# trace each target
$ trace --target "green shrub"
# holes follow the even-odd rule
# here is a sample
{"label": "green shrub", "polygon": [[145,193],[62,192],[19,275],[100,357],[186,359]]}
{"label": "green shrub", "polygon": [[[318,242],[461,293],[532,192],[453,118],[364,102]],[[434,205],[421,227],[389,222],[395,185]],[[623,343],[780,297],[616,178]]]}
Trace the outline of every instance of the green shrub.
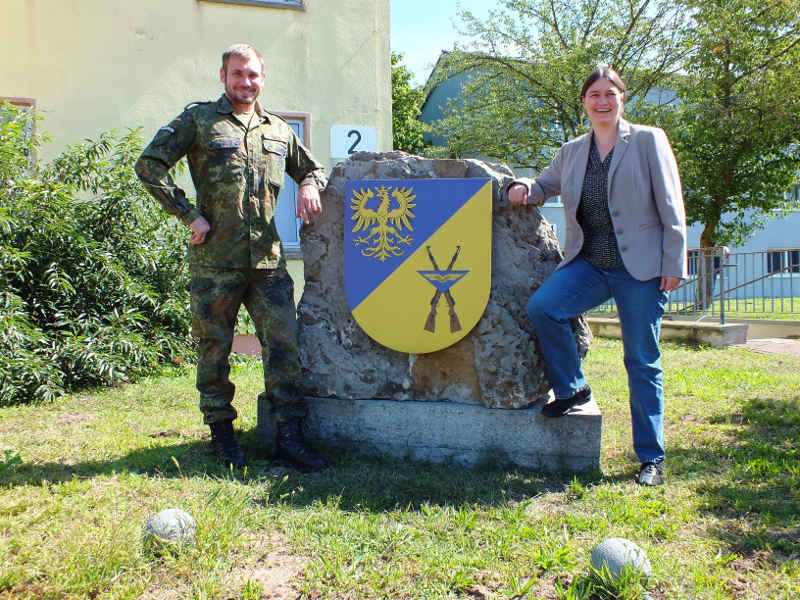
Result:
{"label": "green shrub", "polygon": [[31,132],[30,114],[7,104],[0,108],[0,405],[38,400],[52,400],[67,391],[87,386],[115,384],[156,372],[165,364],[178,361],[192,352],[189,330],[188,272],[184,258],[185,232],[179,222],[169,220],[139,184],[132,167],[141,149],[141,141],[135,130],[119,137],[107,132],[97,140],[74,145],[48,164],[33,165],[32,159],[41,140]]}

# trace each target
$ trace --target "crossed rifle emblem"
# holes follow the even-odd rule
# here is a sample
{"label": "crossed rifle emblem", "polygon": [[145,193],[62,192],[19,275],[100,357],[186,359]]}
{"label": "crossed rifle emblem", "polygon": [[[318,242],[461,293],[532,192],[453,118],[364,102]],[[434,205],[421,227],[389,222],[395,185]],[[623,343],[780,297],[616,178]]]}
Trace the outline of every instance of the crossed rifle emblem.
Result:
{"label": "crossed rifle emblem", "polygon": [[459,244],[446,270],[440,270],[431,250],[431,246],[426,246],[427,253],[433,266],[433,270],[425,271],[418,271],[423,278],[434,286],[436,290],[430,302],[431,308],[424,326],[425,331],[435,332],[435,323],[439,301],[443,295],[449,305],[450,331],[455,332],[461,330],[461,325],[455,310],[455,301],[449,289],[469,272],[465,270],[457,271],[453,269],[461,249]]}

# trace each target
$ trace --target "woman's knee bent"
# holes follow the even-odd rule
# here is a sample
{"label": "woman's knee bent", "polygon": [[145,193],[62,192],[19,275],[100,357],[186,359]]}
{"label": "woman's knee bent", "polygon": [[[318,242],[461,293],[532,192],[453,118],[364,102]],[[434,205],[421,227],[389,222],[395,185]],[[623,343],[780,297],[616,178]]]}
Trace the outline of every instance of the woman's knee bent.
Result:
{"label": "woman's knee bent", "polygon": [[552,304],[544,294],[539,293],[538,289],[530,298],[526,306],[526,312],[530,320],[535,323],[538,320],[542,318],[552,318],[550,311]]}

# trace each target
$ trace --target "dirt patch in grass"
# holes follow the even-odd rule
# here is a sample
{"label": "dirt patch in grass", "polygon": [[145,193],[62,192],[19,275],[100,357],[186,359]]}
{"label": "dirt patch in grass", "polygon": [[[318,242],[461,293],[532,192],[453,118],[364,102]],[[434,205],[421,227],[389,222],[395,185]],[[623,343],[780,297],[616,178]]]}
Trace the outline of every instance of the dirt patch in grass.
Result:
{"label": "dirt patch in grass", "polygon": [[29,582],[19,582],[0,592],[0,600],[10,600],[18,598],[41,598],[45,596],[47,592],[44,588]]}
{"label": "dirt patch in grass", "polygon": [[64,425],[72,425],[94,420],[98,417],[94,414],[78,413],[66,413],[59,416],[57,420],[58,423]]}
{"label": "dirt patch in grass", "polygon": [[663,581],[658,581],[654,586],[650,588],[648,592],[648,596],[653,600],[668,600],[675,595],[675,594],[667,583]]}
{"label": "dirt patch in grass", "polygon": [[[535,598],[538,600],[558,600],[558,595],[556,585],[560,584],[562,590],[567,590],[573,582],[581,578],[564,573],[543,573],[535,584],[529,589],[523,598]],[[651,600],[668,600],[672,595],[669,588],[665,582],[659,582],[649,588],[647,594]],[[514,595],[513,599],[522,598]],[[592,598],[597,597],[593,595]]]}
{"label": "dirt patch in grass", "polygon": [[730,578],[725,581],[723,585],[730,597],[737,600],[749,598],[758,597],[753,595],[754,591],[750,584],[742,578]]}
{"label": "dirt patch in grass", "polygon": [[139,600],[178,600],[181,598],[185,597],[186,590],[181,588],[180,589],[176,588],[168,589],[160,588],[156,585],[152,585],[147,589],[146,589],[140,597]]}
{"label": "dirt patch in grass", "polygon": [[499,574],[489,571],[480,571],[474,575],[476,583],[464,590],[471,599],[478,600],[485,600],[496,597],[496,591],[502,588],[502,584],[498,580]]}
{"label": "dirt patch in grass", "polygon": [[556,590],[556,582],[560,582],[562,589],[566,590],[569,586],[571,582],[571,578],[564,574],[553,574],[545,573],[539,579],[530,589],[526,595],[528,597],[544,600],[557,600],[558,596]]}
{"label": "dirt patch in grass", "polygon": [[266,538],[257,539],[253,542],[257,547],[254,554],[256,559],[232,570],[229,577],[229,590],[239,590],[248,581],[259,585],[263,592],[262,598],[273,600],[296,600],[300,594],[300,590],[297,584],[304,577],[309,558],[293,554],[280,537],[274,535]]}
{"label": "dirt patch in grass", "polygon": [[525,510],[526,514],[535,516],[546,514],[551,514],[553,515],[566,512],[567,494],[563,492],[563,485],[562,489],[557,492],[545,493],[540,493],[528,500]]}
{"label": "dirt patch in grass", "polygon": [[209,439],[210,435],[208,431],[202,430],[182,430],[169,429],[169,430],[156,431],[147,435],[152,438],[167,438],[172,437],[194,439]]}

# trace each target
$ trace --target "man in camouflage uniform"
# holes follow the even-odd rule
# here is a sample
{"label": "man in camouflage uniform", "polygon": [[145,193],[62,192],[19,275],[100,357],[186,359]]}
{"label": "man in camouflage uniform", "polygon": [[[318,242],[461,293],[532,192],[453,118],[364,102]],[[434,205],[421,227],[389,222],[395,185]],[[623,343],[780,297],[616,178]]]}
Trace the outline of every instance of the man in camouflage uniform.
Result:
{"label": "man in camouflage uniform", "polygon": [[[231,404],[235,388],[229,379],[229,357],[238,311],[243,302],[254,322],[261,345],[266,394],[272,404],[278,432],[276,446],[278,455],[305,471],[324,469],[326,463],[305,443],[300,425],[307,409],[296,391],[300,375],[298,337],[293,290],[273,215],[286,172],[299,183],[298,214],[308,224],[312,214],[321,212],[320,192],[327,185],[323,169],[300,142],[289,125],[279,117],[263,110],[256,100],[265,79],[263,58],[253,47],[239,43],[223,52],[220,78],[226,91],[216,102],[190,103],[181,115],[158,131],[135,165],[139,178],[168,214],[177,216],[191,229],[190,252],[192,330],[199,343],[197,382],[204,422],[210,426],[213,445],[225,465],[244,466],[247,458],[234,437],[232,422],[238,414]],[[197,207],[191,204],[168,172],[182,156],[186,156],[197,193]]]}

